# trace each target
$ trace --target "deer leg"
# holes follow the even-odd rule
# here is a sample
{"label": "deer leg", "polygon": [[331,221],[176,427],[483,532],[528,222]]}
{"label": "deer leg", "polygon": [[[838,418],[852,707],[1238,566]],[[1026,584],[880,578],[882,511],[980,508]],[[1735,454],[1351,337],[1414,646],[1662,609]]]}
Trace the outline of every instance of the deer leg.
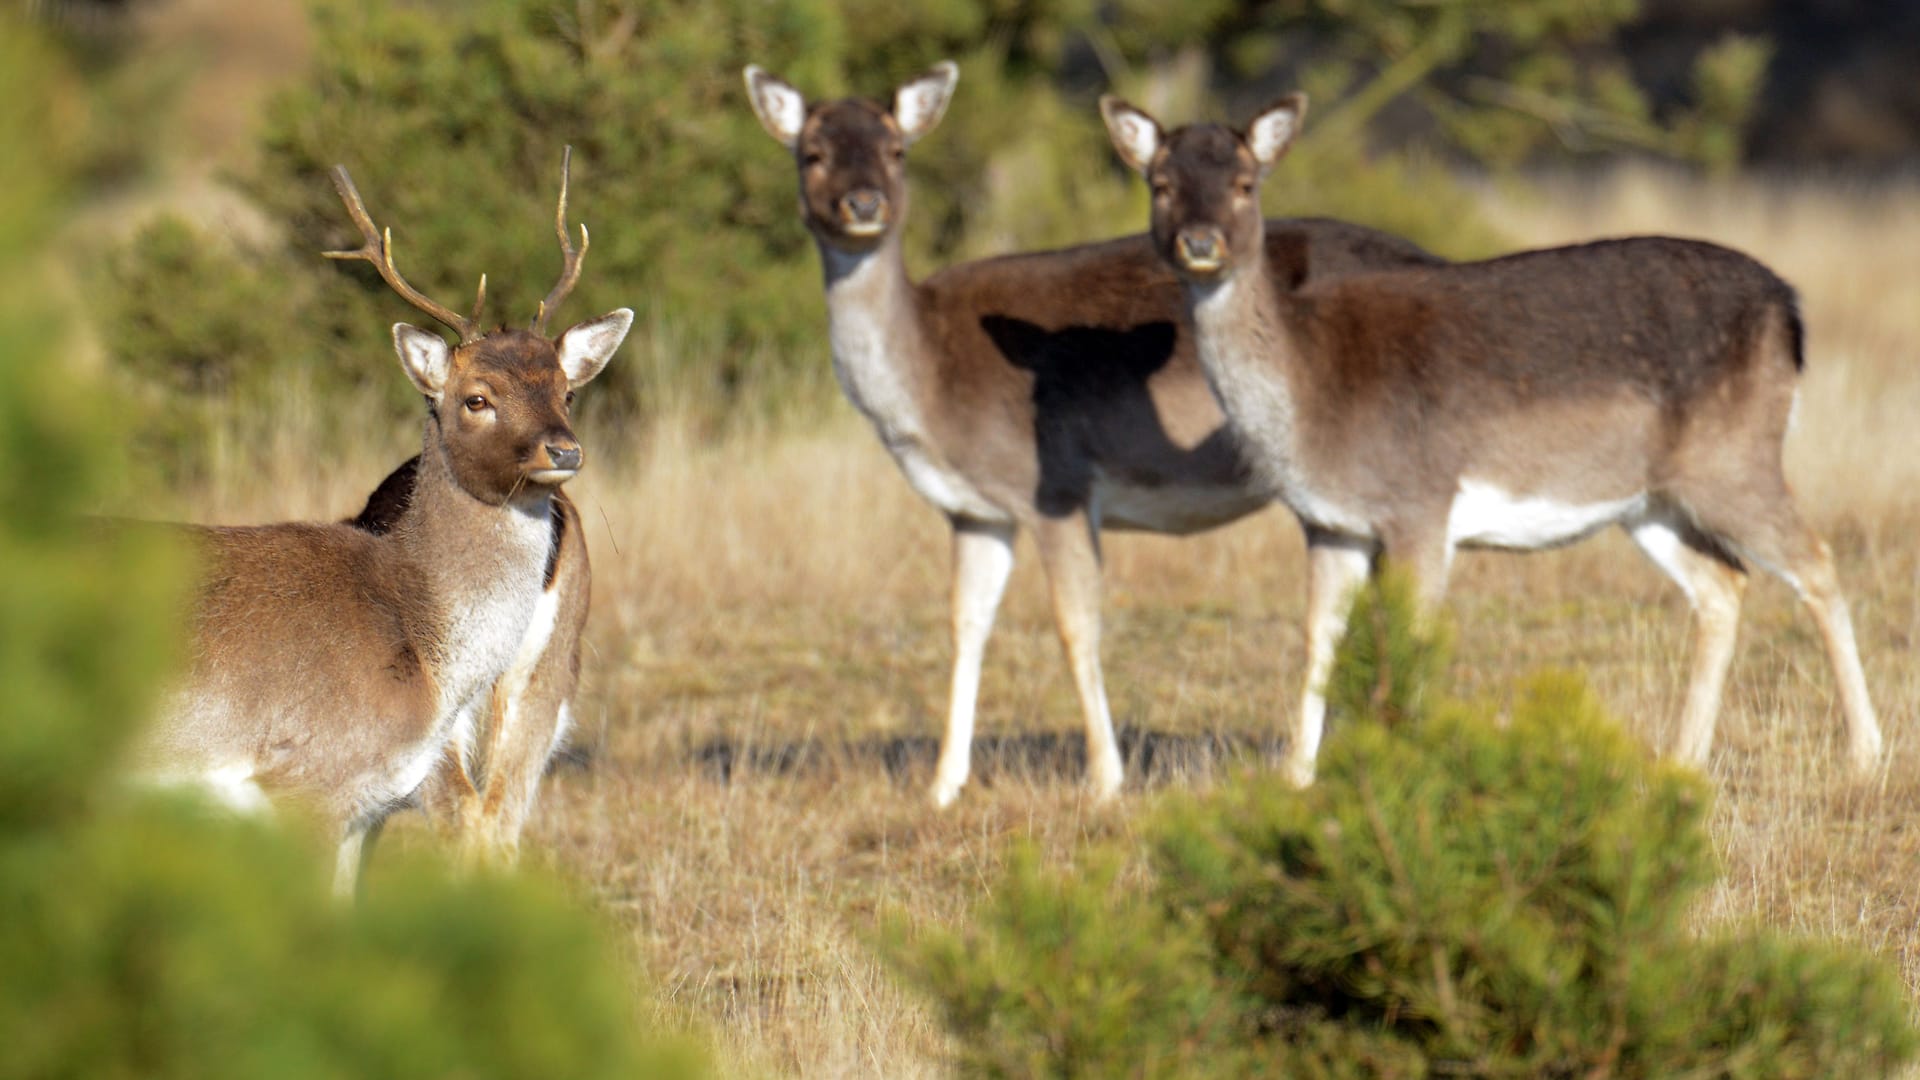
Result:
{"label": "deer leg", "polygon": [[487,856],[501,866],[511,866],[517,862],[520,836],[551,758],[563,743],[571,721],[569,702],[573,680],[569,663],[564,688],[537,676],[515,707],[520,714],[509,738],[496,745],[481,811]]}
{"label": "deer leg", "polygon": [[951,628],[954,656],[947,725],[930,794],[936,807],[949,807],[969,778],[971,745],[984,650],[1013,565],[1013,527],[956,520],[954,524],[951,605]]}
{"label": "deer leg", "polygon": [[350,822],[345,828],[336,853],[336,864],[332,890],[335,900],[348,903],[357,897],[360,880],[384,825],[384,816],[367,821]]}
{"label": "deer leg", "polygon": [[1850,764],[1858,774],[1871,774],[1878,765],[1884,742],[1864,676],[1847,602],[1840,590],[1830,548],[1794,511],[1783,486],[1768,513],[1747,516],[1720,532],[1735,549],[1783,579],[1796,592],[1816,622],[1822,636],[1834,674],[1846,718]]}
{"label": "deer leg", "polygon": [[1736,648],[1739,618],[1747,577],[1742,568],[1689,540],[1684,533],[1666,522],[1648,521],[1627,528],[1638,548],[1682,589],[1691,605],[1694,628],[1693,651],[1686,702],[1679,727],[1672,744],[1671,757],[1685,764],[1702,769],[1707,763],[1724,686]]}
{"label": "deer leg", "polygon": [[1104,801],[1117,794],[1124,780],[1124,770],[1113,728],[1100,664],[1101,605],[1101,568],[1094,523],[1084,511],[1057,518],[1043,518],[1035,533],[1048,576],[1057,629],[1082,703],[1086,731],[1087,785],[1096,799]]}
{"label": "deer leg", "polygon": [[1795,590],[1819,627],[1835,677],[1847,723],[1850,765],[1858,774],[1871,774],[1877,767],[1884,742],[1865,678],[1847,602],[1840,589],[1829,546],[1803,526],[1804,534],[1784,563],[1780,575]]}
{"label": "deer leg", "polygon": [[481,796],[471,778],[458,739],[446,745],[436,766],[411,797],[426,815],[443,841],[452,844],[463,862],[469,861],[477,850],[477,834],[480,822]]}
{"label": "deer leg", "polygon": [[1313,782],[1318,748],[1323,735],[1326,709],[1325,691],[1339,642],[1344,634],[1355,592],[1369,576],[1373,555],[1370,545],[1309,530],[1307,537],[1306,675],[1301,705],[1283,764],[1284,777],[1295,787],[1305,788]]}

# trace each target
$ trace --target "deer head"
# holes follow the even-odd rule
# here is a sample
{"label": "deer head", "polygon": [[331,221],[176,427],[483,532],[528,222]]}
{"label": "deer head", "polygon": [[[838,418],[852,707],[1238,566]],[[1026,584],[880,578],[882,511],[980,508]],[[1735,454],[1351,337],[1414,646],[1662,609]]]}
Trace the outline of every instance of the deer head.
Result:
{"label": "deer head", "polygon": [[1295,92],[1260,111],[1242,131],[1215,124],[1189,124],[1167,134],[1150,114],[1111,95],[1101,98],[1100,107],[1111,138],[1120,156],[1146,179],[1152,194],[1151,232],[1156,249],[1170,266],[1188,280],[1204,282],[1226,279],[1238,266],[1259,256],[1263,246],[1264,221],[1259,199],[1259,183],[1292,143],[1306,111],[1306,95]]}
{"label": "deer head", "polygon": [[328,258],[370,261],[395,292],[460,336],[453,346],[439,333],[402,322],[391,328],[403,371],[428,402],[428,450],[439,449],[457,485],[479,500],[496,506],[523,497],[543,497],[576,474],[583,464],[583,452],[568,423],[574,392],[602,371],[630,329],[634,313],[624,308],[576,325],[552,340],[545,336],[546,322],[578,281],[589,238],[584,224],[578,249],[571,243],[565,223],[571,148],[565,154],[556,222],[564,259],[560,280],[540,305],[531,329],[480,331],[487,281],[481,277],[473,314],[464,317],[436,303],[406,282],[393,265],[390,231],[376,228],[344,166],[334,166],[333,182],[365,242],[359,250],[325,252]]}
{"label": "deer head", "polygon": [[747,66],[744,75],[750,101],[766,131],[794,153],[798,171],[802,217],[819,242],[848,251],[872,250],[904,220],[907,204],[905,150],[939,124],[958,78],[958,66],[946,60],[897,89],[890,109],[868,99],[852,98],[809,106],[798,90],[756,66]]}

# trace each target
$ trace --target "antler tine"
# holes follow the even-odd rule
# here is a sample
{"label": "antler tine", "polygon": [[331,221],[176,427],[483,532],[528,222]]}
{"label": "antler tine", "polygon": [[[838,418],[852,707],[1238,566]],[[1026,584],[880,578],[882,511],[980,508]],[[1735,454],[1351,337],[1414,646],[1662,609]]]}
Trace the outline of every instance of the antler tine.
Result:
{"label": "antler tine", "polygon": [[567,145],[563,152],[562,181],[556,214],[556,228],[563,254],[563,266],[561,278],[544,301],[540,303],[533,326],[535,332],[545,335],[549,317],[565,299],[579,279],[585,254],[590,244],[590,238],[585,223],[580,226],[581,240],[579,248],[575,249],[570,240],[567,227],[567,210],[570,173],[571,146]]}
{"label": "antler tine", "polygon": [[330,172],[334,185],[350,216],[363,236],[364,242],[360,249],[322,252],[325,258],[340,260],[363,260],[373,264],[390,287],[412,305],[459,334],[462,344],[477,339],[485,300],[485,278],[483,274],[473,317],[465,317],[435,302],[413,287],[397,272],[392,259],[390,229],[383,230],[377,227],[365,209],[361,196],[344,166],[336,164]]}

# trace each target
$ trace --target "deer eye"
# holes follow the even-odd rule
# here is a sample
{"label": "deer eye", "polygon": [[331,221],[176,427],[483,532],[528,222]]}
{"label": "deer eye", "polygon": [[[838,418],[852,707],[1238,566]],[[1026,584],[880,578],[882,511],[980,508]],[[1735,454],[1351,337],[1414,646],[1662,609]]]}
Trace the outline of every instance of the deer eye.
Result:
{"label": "deer eye", "polygon": [[488,399],[481,395],[475,394],[467,397],[463,403],[466,409],[471,412],[478,413],[490,407]]}
{"label": "deer eye", "polygon": [[1170,196],[1171,186],[1166,180],[1155,180],[1151,186],[1151,192],[1154,198],[1159,199],[1163,199]]}
{"label": "deer eye", "polygon": [[803,166],[810,168],[818,167],[824,163],[824,155],[817,151],[806,151],[802,157],[802,162]]}
{"label": "deer eye", "polygon": [[569,406],[574,402],[575,394],[573,391],[568,391],[564,397],[565,404]]}
{"label": "deer eye", "polygon": [[1251,179],[1241,178],[1235,182],[1235,189],[1238,194],[1242,196],[1251,196],[1255,190],[1255,184]]}
{"label": "deer eye", "polygon": [[892,159],[896,162],[900,162],[904,161],[905,155],[905,147],[896,145],[890,151]]}

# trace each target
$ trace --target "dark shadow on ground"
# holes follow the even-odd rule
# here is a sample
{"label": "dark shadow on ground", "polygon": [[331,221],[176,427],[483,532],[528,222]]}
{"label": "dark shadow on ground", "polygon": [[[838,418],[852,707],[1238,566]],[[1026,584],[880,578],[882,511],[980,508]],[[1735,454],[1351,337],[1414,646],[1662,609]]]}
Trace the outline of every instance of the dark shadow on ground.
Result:
{"label": "dark shadow on ground", "polygon": [[[929,783],[939,750],[939,738],[929,735],[850,740],[805,740],[771,745],[721,737],[692,748],[691,762],[718,782],[729,783],[737,776],[751,774],[787,777],[882,770],[898,785]],[[1128,728],[1117,733],[1130,787],[1159,787],[1171,781],[1184,781],[1238,765],[1260,765],[1277,761],[1285,743],[1278,737],[1259,738],[1218,733],[1182,734]],[[989,787],[999,778],[1071,784],[1085,775],[1085,741],[1079,732],[976,736],[972,746],[972,782]]]}

